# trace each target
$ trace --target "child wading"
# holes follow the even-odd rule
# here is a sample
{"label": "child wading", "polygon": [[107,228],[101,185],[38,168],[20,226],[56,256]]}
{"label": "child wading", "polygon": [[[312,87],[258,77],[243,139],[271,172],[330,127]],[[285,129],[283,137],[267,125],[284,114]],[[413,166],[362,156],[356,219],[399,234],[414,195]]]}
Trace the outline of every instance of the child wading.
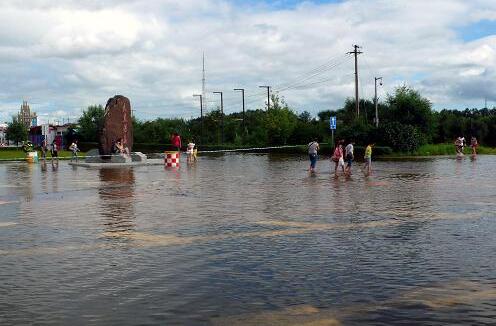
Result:
{"label": "child wading", "polygon": [[309,171],[311,172],[315,172],[315,168],[317,160],[317,153],[319,149],[319,145],[316,139],[308,144],[308,151],[310,162],[310,166]]}
{"label": "child wading", "polygon": [[188,163],[192,163],[197,160],[196,156],[196,153],[195,144],[191,139],[187,145],[187,161]]}
{"label": "child wading", "polygon": [[371,162],[372,148],[374,145],[372,142],[370,145],[369,143],[365,150],[364,159],[365,163],[364,168],[364,172],[366,176],[369,176],[371,173]]}

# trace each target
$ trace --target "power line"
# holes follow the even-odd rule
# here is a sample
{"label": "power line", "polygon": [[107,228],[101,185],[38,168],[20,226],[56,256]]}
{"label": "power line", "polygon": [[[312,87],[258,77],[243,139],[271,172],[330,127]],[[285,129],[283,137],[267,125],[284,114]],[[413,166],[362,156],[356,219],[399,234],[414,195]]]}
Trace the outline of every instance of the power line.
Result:
{"label": "power line", "polygon": [[287,87],[292,84],[301,82],[303,78],[307,79],[308,75],[312,76],[312,75],[327,71],[329,66],[333,66],[335,62],[341,61],[342,57],[346,57],[346,54],[341,54],[330,59],[326,62],[325,63],[314,68],[306,72],[296,76],[293,80],[285,83],[280,84],[276,84],[275,88],[283,88]]}
{"label": "power line", "polygon": [[[308,87],[315,85],[328,82],[337,78],[335,77],[329,77],[331,78],[322,79],[314,82],[308,83],[303,84],[290,89],[287,89],[290,90],[304,90],[314,88],[312,87]],[[354,75],[354,73],[351,73],[343,75],[340,77],[344,77]],[[277,92],[283,92],[288,91],[286,90],[277,90]]]}
{"label": "power line", "polygon": [[312,73],[304,78],[300,78],[300,79],[288,84],[284,87],[277,89],[278,91],[282,91],[291,89],[300,85],[304,82],[317,76],[322,74],[335,68],[344,62],[349,57],[345,56],[340,60],[333,63],[318,71]]}
{"label": "power line", "polygon": [[[275,90],[279,92],[295,89],[297,89],[303,86],[315,84],[313,83],[319,83],[320,81],[319,82],[315,82],[305,83],[304,81],[310,80],[310,79],[319,75],[322,73],[324,73],[326,71],[322,71],[321,73],[315,74],[311,76],[309,76],[298,83],[296,83],[291,86],[290,86],[280,89]],[[344,62],[346,60],[342,60],[342,61],[335,64],[331,67],[330,67],[326,70],[328,71],[332,69],[335,68]],[[331,78],[324,80],[325,81],[326,81],[334,79],[335,78]]]}

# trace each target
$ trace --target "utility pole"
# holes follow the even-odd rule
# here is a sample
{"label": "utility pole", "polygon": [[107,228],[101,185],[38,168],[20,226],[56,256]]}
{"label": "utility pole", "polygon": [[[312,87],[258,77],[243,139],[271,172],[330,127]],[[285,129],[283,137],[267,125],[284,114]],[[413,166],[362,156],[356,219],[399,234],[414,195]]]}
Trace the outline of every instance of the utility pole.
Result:
{"label": "utility pole", "polygon": [[242,95],[242,101],[243,123],[243,134],[246,130],[245,121],[245,94],[244,96],[245,89],[239,88],[235,88],[234,91],[241,91]]}
{"label": "utility pole", "polygon": [[271,109],[270,108],[270,86],[259,86],[259,88],[266,88],[267,90],[267,110]]}
{"label": "utility pole", "polygon": [[224,120],[223,103],[223,92],[215,91],[214,94],[220,94],[221,106],[221,137],[222,145],[224,142]]}
{"label": "utility pole", "polygon": [[203,96],[201,95],[196,94],[192,95],[195,97],[199,97],[200,101],[200,105],[201,121],[201,132],[200,134],[201,142],[203,142]]}
{"label": "utility pole", "polygon": [[380,84],[382,87],[382,77],[374,77],[375,89],[375,95],[374,99],[375,109],[375,124],[376,128],[377,128],[379,124],[378,111],[378,105],[377,88],[377,81],[380,80]]}
{"label": "utility pole", "polygon": [[358,83],[358,69],[357,58],[358,54],[364,53],[360,51],[359,52],[360,46],[356,45],[353,45],[354,49],[355,50],[347,53],[350,54],[354,54],[355,64],[355,93],[356,107],[356,111],[357,119],[359,116],[359,102]]}

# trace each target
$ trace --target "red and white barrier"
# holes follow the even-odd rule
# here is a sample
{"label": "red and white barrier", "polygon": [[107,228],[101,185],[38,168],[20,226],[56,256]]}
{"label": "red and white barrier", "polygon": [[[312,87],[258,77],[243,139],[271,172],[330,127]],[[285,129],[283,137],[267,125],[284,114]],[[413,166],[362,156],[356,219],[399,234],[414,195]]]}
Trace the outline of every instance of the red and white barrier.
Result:
{"label": "red and white barrier", "polygon": [[164,163],[166,167],[179,167],[180,165],[180,153],[176,151],[168,152],[167,150],[165,153],[164,159]]}

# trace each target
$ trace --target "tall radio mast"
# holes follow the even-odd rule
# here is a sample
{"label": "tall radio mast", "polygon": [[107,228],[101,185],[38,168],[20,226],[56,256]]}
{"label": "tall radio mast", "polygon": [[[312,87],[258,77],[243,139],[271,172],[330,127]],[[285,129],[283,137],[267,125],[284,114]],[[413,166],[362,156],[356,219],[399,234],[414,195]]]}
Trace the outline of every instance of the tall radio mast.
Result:
{"label": "tall radio mast", "polygon": [[208,104],[206,93],[205,86],[206,79],[205,78],[205,60],[204,51],[202,54],[202,93],[204,109],[206,112]]}

